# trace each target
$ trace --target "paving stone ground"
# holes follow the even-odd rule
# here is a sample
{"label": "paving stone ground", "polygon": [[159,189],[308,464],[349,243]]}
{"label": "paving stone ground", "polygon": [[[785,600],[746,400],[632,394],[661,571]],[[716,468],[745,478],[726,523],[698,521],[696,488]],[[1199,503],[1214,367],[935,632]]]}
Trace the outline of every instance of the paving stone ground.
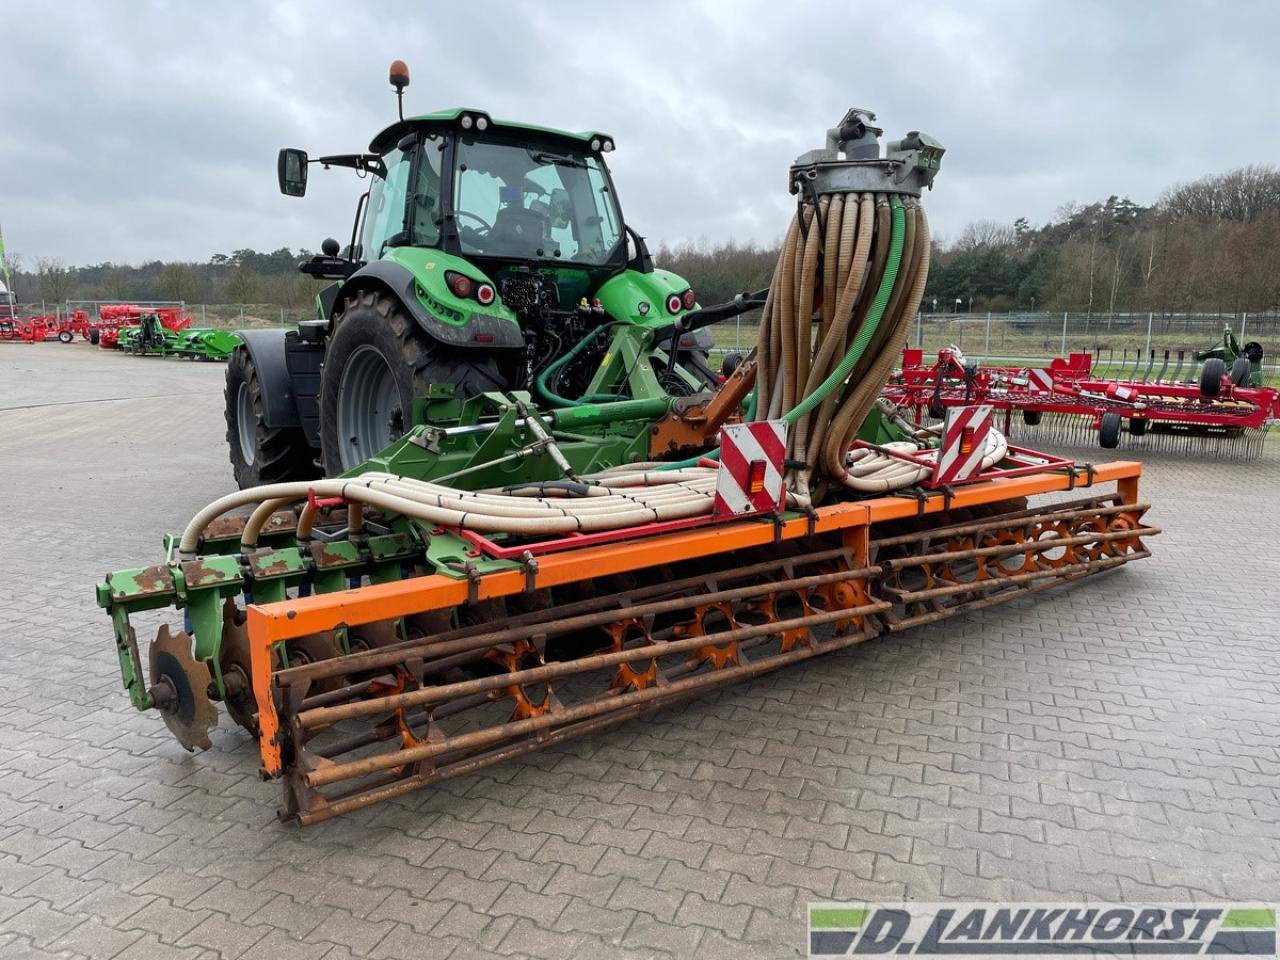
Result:
{"label": "paving stone ground", "polygon": [[254,745],[237,728],[218,729],[211,752],[187,756],[154,716],[134,713],[120,687],[108,621],[93,603],[93,585],[107,570],[159,560],[159,537],[233,484],[224,451],[219,366],[135,359],[74,345],[0,345],[0,488],[6,513],[0,548],[0,957],[184,958],[787,957],[803,953],[805,904],[813,899],[1274,899],[1280,877],[1280,553],[1280,437],[1260,464],[1203,463],[1148,456],[1144,489],[1166,534],[1153,542],[1155,557],[1068,590],[851,649],[630,724],[302,832],[276,823],[277,785],[258,781]]}

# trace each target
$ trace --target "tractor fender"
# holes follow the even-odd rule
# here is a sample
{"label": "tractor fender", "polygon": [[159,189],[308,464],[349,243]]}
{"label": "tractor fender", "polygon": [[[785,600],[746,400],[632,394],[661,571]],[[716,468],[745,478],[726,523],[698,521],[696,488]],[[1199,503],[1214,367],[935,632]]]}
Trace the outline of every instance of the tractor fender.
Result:
{"label": "tractor fender", "polygon": [[277,329],[236,331],[236,335],[244,344],[258,376],[263,401],[265,426],[272,429],[302,426],[286,361],[286,331]]}
{"label": "tractor fender", "polygon": [[[474,312],[457,322],[448,322],[435,316],[424,301],[429,295],[413,272],[398,262],[384,259],[371,262],[352,275],[343,285],[341,293],[345,295],[363,290],[378,289],[395,297],[428,337],[448,346],[489,350],[498,349],[523,349],[526,343],[518,325],[503,317]],[[330,318],[331,330],[333,317],[339,308],[336,303]]]}

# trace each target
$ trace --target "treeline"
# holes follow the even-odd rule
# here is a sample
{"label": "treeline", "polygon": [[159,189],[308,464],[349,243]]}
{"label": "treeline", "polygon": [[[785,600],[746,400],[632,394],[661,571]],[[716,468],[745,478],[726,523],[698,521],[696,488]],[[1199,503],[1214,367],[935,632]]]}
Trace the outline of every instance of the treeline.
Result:
{"label": "treeline", "polygon": [[312,254],[308,251],[283,248],[267,254],[244,248],[228,254],[215,254],[206,262],[154,261],[135,266],[109,263],[72,268],[57,260],[41,258],[30,264],[21,256],[10,256],[15,298],[21,303],[45,302],[50,305],[68,300],[173,300],[194,303],[267,304],[288,308],[305,308],[311,304],[320,283],[298,272],[297,263]]}
{"label": "treeline", "polygon": [[[1098,314],[1154,310],[1273,311],[1280,307],[1280,168],[1254,166],[1172,187],[1151,207],[1142,207],[1126,197],[1113,196],[1093,204],[1063,204],[1049,223],[1034,228],[1024,217],[1009,223],[987,220],[970,223],[955,239],[936,242],[923,309],[941,311],[1065,310]],[[689,278],[705,304],[766,284],[778,250],[730,244],[659,249],[654,258],[663,266]]]}
{"label": "treeline", "polygon": [[1128,198],[1113,196],[1090,205],[1064,204],[1050,223],[1035,229],[1024,218],[1007,225],[989,221],[969,225],[955,241],[938,249],[926,294],[926,307],[941,310],[967,309],[992,311],[1046,309],[1099,313],[1158,310],[1218,310],[1230,312],[1275,310],[1280,304],[1280,168],[1252,166],[1172,187],[1151,207],[1141,207]]}
{"label": "treeline", "polygon": [[[1049,223],[1036,227],[1022,217],[1009,224],[988,220],[971,223],[954,239],[937,241],[923,309],[945,311],[1065,310],[1095,314],[1155,310],[1273,311],[1280,307],[1280,168],[1254,165],[1170,188],[1149,208],[1117,195],[1088,205],[1071,203],[1061,206]],[[59,302],[69,299],[184,300],[190,303],[269,304],[291,309],[308,307],[319,284],[296,271],[296,262],[311,253],[283,248],[267,254],[248,249],[215,255],[206,263],[153,261],[136,267],[109,263],[72,268],[52,259],[29,264],[13,256],[15,294],[20,302]],[[688,278],[703,304],[722,302],[739,293],[767,286],[778,255],[776,246],[727,242],[658,246],[654,261]]]}

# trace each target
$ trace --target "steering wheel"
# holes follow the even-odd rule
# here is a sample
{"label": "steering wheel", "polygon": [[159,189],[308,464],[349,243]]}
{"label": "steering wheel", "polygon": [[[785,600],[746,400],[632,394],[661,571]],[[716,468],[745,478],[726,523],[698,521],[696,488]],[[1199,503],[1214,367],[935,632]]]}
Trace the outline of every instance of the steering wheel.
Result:
{"label": "steering wheel", "polygon": [[484,230],[479,234],[486,237],[492,229],[492,225],[475,214],[465,210],[455,209],[453,213],[455,217],[468,217],[478,222]]}

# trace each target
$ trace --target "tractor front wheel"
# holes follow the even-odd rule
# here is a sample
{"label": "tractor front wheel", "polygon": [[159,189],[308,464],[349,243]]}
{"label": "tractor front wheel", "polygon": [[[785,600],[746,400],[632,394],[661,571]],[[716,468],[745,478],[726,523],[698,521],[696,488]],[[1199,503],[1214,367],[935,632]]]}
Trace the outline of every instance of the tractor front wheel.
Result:
{"label": "tractor front wheel", "polygon": [[450,348],[428,339],[396,298],[371,291],[363,291],[347,300],[334,320],[335,330],[326,352],[320,391],[322,451],[327,476],[337,476],[368,460],[405,434],[412,425],[413,399],[424,394],[430,384],[450,384],[458,397],[467,398],[486,391],[509,388],[490,351]]}
{"label": "tractor front wheel", "polygon": [[314,452],[299,427],[271,428],[265,425],[265,408],[259,376],[246,347],[240,346],[231,353],[226,371],[225,410],[229,455],[237,485],[242,489],[263,484],[314,479],[319,475]]}

